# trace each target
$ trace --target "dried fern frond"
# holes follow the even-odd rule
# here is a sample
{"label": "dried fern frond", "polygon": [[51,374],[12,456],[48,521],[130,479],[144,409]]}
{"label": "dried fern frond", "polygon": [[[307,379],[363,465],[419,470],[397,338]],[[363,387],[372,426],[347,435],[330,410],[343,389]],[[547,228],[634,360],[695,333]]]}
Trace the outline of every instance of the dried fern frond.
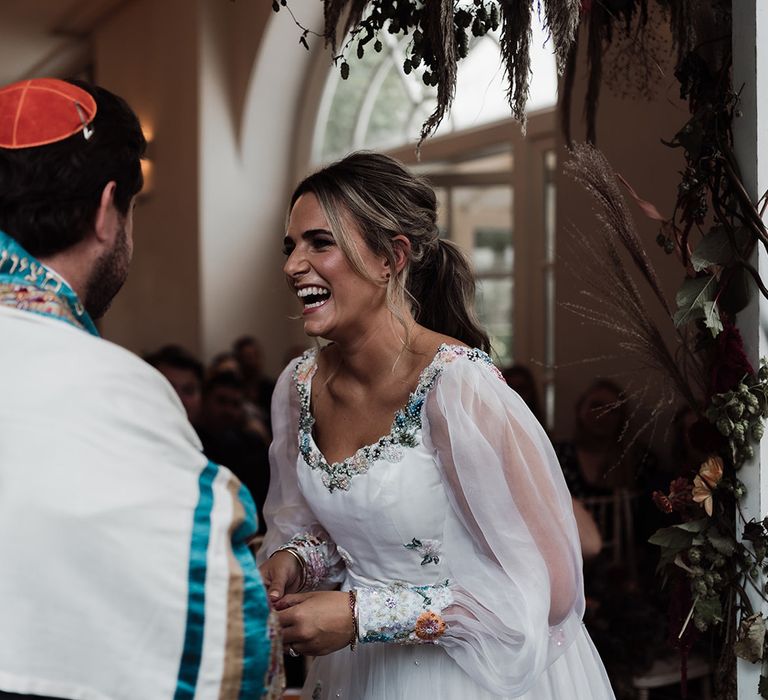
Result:
{"label": "dried fern frond", "polygon": [[[407,54],[406,65],[426,65],[430,71],[425,81],[427,85],[437,85],[437,106],[422,127],[421,141],[436,130],[452,104],[455,93],[459,55],[466,55],[466,36],[462,41],[463,51],[457,51],[457,35],[467,33],[467,25],[454,20],[462,13],[467,17],[467,8],[456,4],[455,0],[405,0],[395,3],[390,0],[324,0],[324,38],[336,55],[341,39],[366,30],[363,44],[386,25],[396,35],[419,36],[419,42],[423,39],[423,50],[416,59],[413,53]],[[473,11],[494,16],[493,29],[497,28],[500,19],[502,62],[508,82],[507,95],[513,117],[523,124],[530,85],[532,21],[534,7],[543,12],[545,26],[550,34],[558,68],[562,72],[578,25],[581,0],[495,0],[478,6]],[[483,35],[488,29],[487,24],[476,31],[473,24],[474,36]],[[372,16],[377,22],[369,23]]]}
{"label": "dried fern frond", "polygon": [[437,128],[453,101],[455,93],[457,76],[457,56],[454,26],[454,13],[453,0],[432,0],[425,4],[425,29],[431,40],[431,47],[436,59],[437,91],[437,104],[433,112],[422,126],[421,137],[421,142]]}
{"label": "dried fern frond", "polygon": [[571,43],[574,39],[580,19],[581,0],[544,0],[545,26],[551,34],[554,45],[558,71],[562,74],[568,55]]}
{"label": "dried fern frond", "polygon": [[[572,230],[573,259],[579,261],[579,267],[569,266],[573,273],[584,285],[581,302],[566,302],[564,306],[586,319],[610,330],[618,336],[620,348],[635,357],[642,367],[659,371],[671,381],[670,387],[693,408],[699,404],[691,385],[690,371],[699,376],[700,368],[692,359],[692,353],[685,351],[680,355],[670,350],[661,331],[649,313],[645,301],[620,253],[619,244],[627,251],[636,269],[669,314],[670,310],[658,278],[637,234],[633,221],[618,186],[614,172],[602,154],[592,146],[580,146],[573,150],[573,157],[566,165],[566,171],[594,197],[598,205],[597,216],[602,225],[589,237],[577,229]],[[678,341],[684,346],[686,339],[678,334]],[[698,378],[693,378],[697,385],[702,384]]]}
{"label": "dried fern frond", "polygon": [[[339,34],[343,37],[359,24],[371,0],[323,0],[324,8],[324,35],[327,44],[331,46],[333,53],[337,52]],[[342,27],[342,18],[345,18]]]}
{"label": "dried fern frond", "polygon": [[572,158],[565,165],[565,172],[582,185],[595,199],[599,206],[598,217],[611,235],[619,239],[670,318],[672,313],[656,273],[648,257],[637,233],[634,222],[622,194],[615,174],[604,155],[596,147],[586,144],[577,144],[572,151]]}

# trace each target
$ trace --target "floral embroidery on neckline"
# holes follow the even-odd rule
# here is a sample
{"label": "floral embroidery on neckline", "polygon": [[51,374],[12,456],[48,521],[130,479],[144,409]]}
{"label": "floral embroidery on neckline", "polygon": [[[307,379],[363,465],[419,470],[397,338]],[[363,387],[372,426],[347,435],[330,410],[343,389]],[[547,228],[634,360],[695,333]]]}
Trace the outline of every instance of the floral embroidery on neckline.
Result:
{"label": "floral embroidery on neckline", "polygon": [[322,472],[322,482],[331,493],[338,489],[346,491],[350,489],[352,478],[368,472],[373,463],[381,459],[394,464],[403,460],[406,447],[415,447],[419,443],[417,433],[422,427],[421,412],[426,396],[448,364],[461,357],[488,365],[503,382],[501,375],[489,356],[481,350],[464,346],[441,344],[433,359],[421,372],[416,388],[410,395],[406,405],[395,413],[390,432],[374,443],[360,448],[351,456],[340,462],[329,463],[314,443],[312,432],[315,420],[311,413],[311,381],[317,369],[317,349],[310,349],[303,354],[293,371],[293,380],[300,397],[300,410],[298,439],[300,452],[307,465],[312,469]]}

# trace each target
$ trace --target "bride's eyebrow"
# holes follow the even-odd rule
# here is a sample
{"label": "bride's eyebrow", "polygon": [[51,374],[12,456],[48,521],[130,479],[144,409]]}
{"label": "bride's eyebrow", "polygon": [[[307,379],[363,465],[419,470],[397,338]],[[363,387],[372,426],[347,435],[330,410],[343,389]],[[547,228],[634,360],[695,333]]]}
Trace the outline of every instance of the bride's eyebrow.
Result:
{"label": "bride's eyebrow", "polygon": [[[319,235],[328,236],[333,239],[333,233],[329,230],[321,228],[313,228],[305,231],[301,234],[301,238],[310,242]],[[290,235],[286,234],[283,239],[282,248],[285,251],[295,246],[294,240]]]}

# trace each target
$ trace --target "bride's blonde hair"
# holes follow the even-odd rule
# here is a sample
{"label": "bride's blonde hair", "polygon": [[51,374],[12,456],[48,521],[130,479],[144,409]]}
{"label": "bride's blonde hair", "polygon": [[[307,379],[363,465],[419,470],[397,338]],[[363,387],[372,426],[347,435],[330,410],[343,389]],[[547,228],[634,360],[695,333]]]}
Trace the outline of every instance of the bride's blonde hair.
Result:
{"label": "bride's blonde hair", "polygon": [[[475,280],[465,256],[456,245],[439,237],[436,196],[431,187],[393,158],[372,152],[356,152],[308,176],[296,188],[291,198],[291,210],[301,194],[312,193],[316,196],[336,241],[355,271],[363,278],[379,283],[378,279],[371,278],[349,232],[351,226],[356,227],[369,249],[388,260],[393,273],[387,282],[387,304],[407,329],[400,310],[408,305],[416,322],[434,331],[453,337],[470,346],[490,351],[490,343],[474,312]],[[396,258],[394,238],[402,234],[410,241],[410,253],[406,264],[399,273],[394,274]]]}

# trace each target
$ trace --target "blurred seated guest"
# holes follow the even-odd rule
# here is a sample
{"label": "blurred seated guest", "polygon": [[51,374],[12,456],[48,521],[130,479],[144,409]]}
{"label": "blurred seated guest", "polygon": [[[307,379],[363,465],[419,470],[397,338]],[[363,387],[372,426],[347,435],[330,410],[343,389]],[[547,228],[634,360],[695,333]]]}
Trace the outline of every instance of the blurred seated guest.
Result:
{"label": "blurred seated guest", "polygon": [[236,358],[232,352],[225,351],[215,355],[208,366],[205,374],[206,379],[223,372],[231,372],[241,376],[241,371],[240,366]]}
{"label": "blurred seated guest", "polygon": [[258,510],[260,535],[266,532],[262,512],[269,484],[269,471],[267,443],[258,433],[248,429],[248,424],[243,406],[245,397],[243,382],[237,374],[230,372],[222,372],[208,379],[203,386],[201,412],[197,427],[205,455],[211,460],[227,466],[251,492]]}
{"label": "blurred seated guest", "polygon": [[[576,401],[573,441],[555,443],[555,450],[562,467],[566,482],[574,498],[574,510],[579,524],[576,502],[596,511],[604,547],[597,557],[585,557],[585,587],[588,603],[584,621],[607,668],[618,697],[632,697],[631,678],[648,670],[664,638],[664,614],[655,601],[655,582],[651,576],[659,555],[646,541],[651,533],[646,513],[654,509],[646,483],[657,461],[646,446],[630,440],[636,436],[629,428],[629,407],[625,393],[617,383],[607,379],[596,379]],[[614,513],[616,489],[628,489],[629,505]],[[584,538],[579,525],[580,538],[584,547]]]}
{"label": "blurred seated guest", "polygon": [[628,422],[627,399],[620,386],[609,379],[596,379],[576,402],[573,441],[556,443],[555,449],[571,494],[578,498],[610,494],[615,488],[633,486],[636,479],[648,469],[655,460],[645,448],[638,444],[628,446],[625,440]]}
{"label": "blurred seated guest", "polygon": [[144,360],[165,376],[179,397],[184,407],[190,422],[195,426],[199,420],[201,405],[201,394],[204,370],[202,363],[189,352],[179,345],[166,345],[155,352],[145,356]]}
{"label": "blurred seated guest", "polygon": [[263,352],[260,344],[253,336],[242,336],[235,341],[232,349],[243,377],[246,396],[260,411],[265,422],[269,424],[270,420],[271,400],[275,385],[274,381],[265,374],[263,364]]}
{"label": "blurred seated guest", "polygon": [[527,366],[520,364],[515,364],[502,369],[502,374],[506,382],[523,400],[527,405],[538,421],[543,425],[544,421],[540,408],[539,400],[535,380],[531,371]]}
{"label": "blurred seated guest", "polygon": [[[542,423],[542,418],[539,407],[538,391],[533,374],[526,365],[516,364],[502,369],[502,375],[507,383],[523,400],[539,422]],[[583,559],[588,560],[594,558],[600,553],[603,545],[603,538],[592,515],[577,498],[572,497],[572,503],[578,531]]]}

